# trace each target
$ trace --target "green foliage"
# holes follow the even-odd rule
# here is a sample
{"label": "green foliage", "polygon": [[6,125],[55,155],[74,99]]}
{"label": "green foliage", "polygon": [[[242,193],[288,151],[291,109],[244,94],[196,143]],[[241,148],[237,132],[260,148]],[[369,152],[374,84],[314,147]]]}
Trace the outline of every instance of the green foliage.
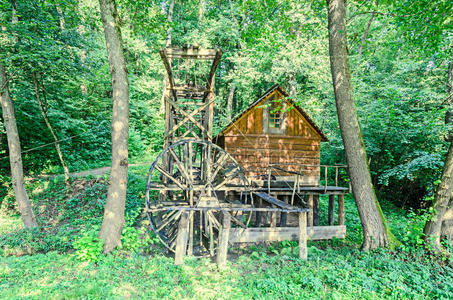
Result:
{"label": "green foliage", "polygon": [[[22,229],[16,229],[0,236],[0,249],[4,249],[4,255],[17,255],[47,252],[52,251],[65,252],[75,249],[76,245],[81,245],[85,242],[89,244],[90,236],[94,238],[96,230],[101,225],[107,191],[107,182],[104,178],[90,179],[73,179],[66,183],[60,178],[46,180],[37,180],[29,183],[28,188],[31,192],[30,197],[35,208],[39,229],[30,230]],[[129,185],[125,211],[127,227],[137,226],[141,219],[141,214],[144,204],[144,177],[135,175],[133,170],[129,176]],[[154,240],[144,235],[144,230],[140,230],[143,247]],[[144,168],[137,168],[134,172],[144,173]],[[82,238],[81,243],[76,241]],[[93,243],[94,248],[97,243]],[[89,251],[87,255],[91,257]],[[88,251],[83,249],[79,251]]]}
{"label": "green foliage", "polygon": [[149,252],[149,248],[153,245],[159,242],[159,239],[151,232],[150,232],[149,228],[140,228],[138,229],[134,227],[124,227],[122,232],[121,241],[123,249],[129,252],[134,252],[138,253]]}
{"label": "green foliage", "polygon": [[[452,260],[439,261],[428,254],[417,243],[425,217],[414,213],[408,214],[385,200],[381,203],[390,227],[405,244],[394,252],[383,250],[364,252],[358,250],[362,240],[360,221],[353,198],[348,194],[345,199],[347,238],[308,243],[308,261],[298,259],[297,242],[289,241],[267,245],[257,245],[239,249],[231,248],[227,269],[219,270],[211,260],[187,258],[183,267],[175,266],[172,258],[163,256],[163,250],[157,238],[146,230],[140,222],[142,218],[144,180],[140,174],[146,174],[147,167],[134,167],[129,169],[129,183],[126,207],[127,216],[122,235],[122,249],[117,249],[113,255],[104,256],[98,234],[106,191],[106,180],[89,178],[73,180],[67,187],[61,180],[42,180],[33,182],[30,186],[32,200],[39,213],[40,230],[21,230],[18,216],[0,215],[0,298],[21,297],[80,297],[103,298],[127,297],[146,298],[278,298],[283,296],[287,298],[403,298],[453,298]],[[328,197],[320,197],[321,226],[327,224]]]}
{"label": "green foliage", "polygon": [[84,232],[82,232],[81,236],[75,239],[73,246],[75,250],[74,255],[79,259],[83,261],[98,262],[103,256],[103,240],[98,237],[99,228],[94,228]]}
{"label": "green foliage", "polygon": [[0,263],[0,297],[5,298],[19,297],[104,298],[214,298],[218,299],[231,298],[272,299],[279,298],[292,299],[315,298],[368,299],[392,299],[399,298],[448,299],[453,297],[453,268],[402,254],[396,255],[385,251],[361,252],[355,249],[321,249],[310,247],[307,261],[300,260],[292,255],[257,255],[245,254],[240,256],[235,260],[229,261],[225,269],[219,271],[214,263],[206,259],[186,259],[184,267],[174,266],[173,259],[159,255],[152,257],[133,256],[125,257],[109,255],[95,265],[82,262],[69,255],[63,255],[53,252],[31,256],[1,258]]}
{"label": "green foliage", "polygon": [[425,245],[424,240],[424,235],[423,231],[425,224],[429,219],[432,214],[432,208],[426,210],[421,210],[417,213],[410,211],[407,216],[408,220],[407,226],[404,232],[404,236],[402,239],[403,244],[400,246],[403,251],[417,251],[417,248],[423,247]]}

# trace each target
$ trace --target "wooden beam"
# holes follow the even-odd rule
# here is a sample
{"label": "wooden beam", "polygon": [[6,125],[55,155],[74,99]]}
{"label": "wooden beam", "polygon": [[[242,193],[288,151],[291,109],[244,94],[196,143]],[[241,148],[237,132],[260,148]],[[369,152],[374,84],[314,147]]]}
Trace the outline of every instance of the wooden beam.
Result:
{"label": "wooden beam", "polygon": [[[168,58],[165,53],[164,49],[163,49],[161,50],[160,51],[160,55],[163,61],[165,69],[166,69],[169,81],[169,85],[172,90],[175,85],[174,80],[170,64]],[[175,101],[177,100],[175,91],[173,89],[173,95],[175,99]]]}
{"label": "wooden beam", "polygon": [[175,264],[178,265],[182,265],[184,262],[184,257],[186,253],[188,234],[188,217],[189,213],[187,212],[183,212],[178,226],[178,229],[175,253]]}
{"label": "wooden beam", "polygon": [[[313,225],[315,226],[319,225],[319,195],[313,195]],[[342,225],[344,224],[340,224],[338,225]]]}
{"label": "wooden beam", "polygon": [[345,219],[344,201],[344,195],[338,195],[338,224],[340,225],[344,225]]}
{"label": "wooden beam", "polygon": [[302,259],[306,260],[307,258],[307,225],[306,227],[307,221],[307,213],[305,212],[301,212],[300,214],[299,212],[298,233],[298,238],[299,246],[298,244],[299,252],[299,258]]}
{"label": "wooden beam", "polygon": [[335,195],[329,195],[328,213],[328,223],[330,226],[334,225],[334,217],[335,199]]}
{"label": "wooden beam", "polygon": [[296,207],[282,201],[266,193],[260,192],[259,193],[255,193],[253,194],[271,204],[281,208],[289,209],[293,209]]}
{"label": "wooden beam", "polygon": [[224,266],[227,260],[228,243],[230,231],[231,223],[231,215],[228,213],[223,212],[223,224],[221,231],[220,230],[219,244],[217,252],[217,263],[218,267],[220,267]]}
{"label": "wooden beam", "polygon": [[175,110],[182,114],[185,118],[179,122],[168,131],[167,136],[169,136],[174,133],[177,129],[185,124],[190,121],[195,125],[203,132],[207,131],[207,129],[200,123],[195,119],[195,115],[199,113],[208,107],[211,102],[205,104],[201,106],[189,113],[184,110],[185,109],[178,107],[178,103],[174,102],[169,99],[167,99],[167,100]]}
{"label": "wooden beam", "polygon": [[312,225],[313,227],[313,195],[308,195],[308,207],[312,210],[308,213],[307,226],[311,227]]}
{"label": "wooden beam", "polygon": [[[272,241],[283,241],[287,240],[292,241],[297,241],[299,237],[299,227],[277,227],[273,228],[267,227],[263,227],[259,228],[249,228],[245,229],[239,228],[230,228],[230,243],[250,243]],[[323,226],[307,227],[307,236],[308,240],[326,240],[334,238],[332,237],[341,238],[345,238],[346,234],[346,226],[342,225],[336,226]]]}
{"label": "wooden beam", "polygon": [[169,210],[197,211],[208,211],[212,210],[217,211],[234,211],[267,212],[285,212],[289,213],[298,212],[306,212],[309,210],[305,208],[286,209],[278,208],[272,208],[266,207],[268,208],[244,207],[228,207],[222,206],[212,207],[201,207],[179,206],[154,206],[149,208],[145,208],[145,210],[151,212],[155,212]]}
{"label": "wooden beam", "polygon": [[[281,212],[280,219],[280,227],[286,227],[287,221],[287,213],[285,212]],[[288,203],[290,198],[290,196],[284,195],[283,198],[285,203]]]}

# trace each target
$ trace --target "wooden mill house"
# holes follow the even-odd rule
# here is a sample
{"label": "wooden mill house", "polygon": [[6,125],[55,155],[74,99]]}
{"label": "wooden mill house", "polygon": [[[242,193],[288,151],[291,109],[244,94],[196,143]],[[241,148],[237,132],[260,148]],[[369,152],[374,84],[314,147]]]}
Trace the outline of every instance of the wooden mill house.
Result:
{"label": "wooden mill house", "polygon": [[[339,170],[346,166],[321,166],[320,161],[321,143],[329,140],[304,110],[293,102],[288,95],[279,85],[275,85],[267,91],[235,118],[214,138],[215,142],[233,156],[244,169],[255,190],[262,190],[287,203],[298,205],[308,206],[314,210],[308,217],[308,226],[319,225],[319,196],[323,194],[329,194],[329,226],[335,225],[334,216],[335,196],[338,196],[338,228],[332,228],[337,237],[343,237],[345,233],[344,220],[344,194],[349,192],[348,188],[338,186]],[[273,215],[270,221],[272,225],[286,226],[286,214],[281,216]],[[328,181],[327,172],[329,168],[335,171],[335,185],[327,185]],[[321,185],[321,177],[325,183]]]}

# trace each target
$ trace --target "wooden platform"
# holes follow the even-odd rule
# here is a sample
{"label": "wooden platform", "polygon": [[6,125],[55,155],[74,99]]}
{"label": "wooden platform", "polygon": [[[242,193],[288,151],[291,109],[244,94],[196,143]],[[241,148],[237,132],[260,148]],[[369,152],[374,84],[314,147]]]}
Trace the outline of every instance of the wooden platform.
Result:
{"label": "wooden platform", "polygon": [[[314,194],[318,195],[325,194],[334,195],[345,194],[350,193],[349,188],[337,186],[301,186],[296,188],[296,193],[302,195],[307,195]],[[270,190],[271,194],[278,195],[287,195],[293,193],[294,189],[295,181],[290,181],[270,180]],[[268,183],[266,180],[252,180],[252,189],[256,192],[269,192]]]}

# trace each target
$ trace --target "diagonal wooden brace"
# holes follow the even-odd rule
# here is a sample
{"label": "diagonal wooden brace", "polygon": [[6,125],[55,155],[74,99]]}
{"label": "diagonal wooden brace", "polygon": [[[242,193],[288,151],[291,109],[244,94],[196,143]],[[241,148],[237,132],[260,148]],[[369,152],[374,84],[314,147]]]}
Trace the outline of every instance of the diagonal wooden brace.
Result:
{"label": "diagonal wooden brace", "polygon": [[185,124],[189,121],[190,121],[196,125],[201,130],[206,132],[207,131],[205,127],[194,118],[194,116],[203,110],[211,104],[214,100],[205,103],[201,106],[190,113],[188,113],[182,109],[173,101],[169,99],[166,100],[171,104],[173,108],[186,117],[177,124],[168,132],[166,137],[170,136],[179,128]]}

